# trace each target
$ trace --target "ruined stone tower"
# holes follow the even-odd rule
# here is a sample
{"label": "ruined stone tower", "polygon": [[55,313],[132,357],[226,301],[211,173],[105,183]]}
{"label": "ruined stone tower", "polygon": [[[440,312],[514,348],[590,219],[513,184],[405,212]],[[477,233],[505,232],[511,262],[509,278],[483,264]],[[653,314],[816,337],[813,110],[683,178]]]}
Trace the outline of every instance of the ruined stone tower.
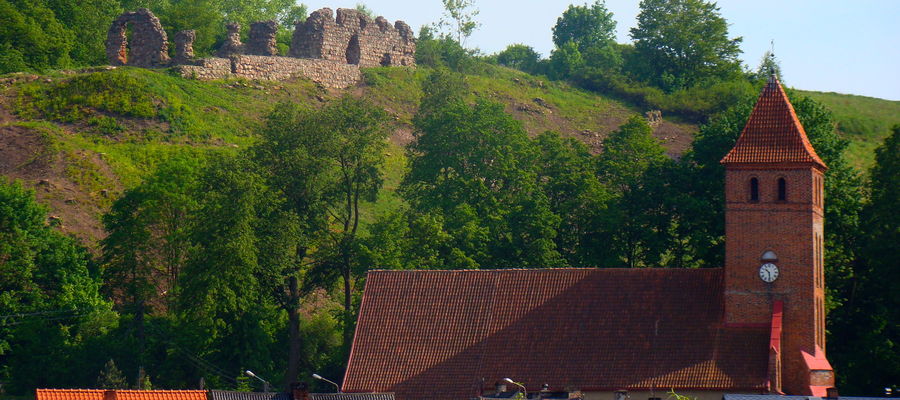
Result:
{"label": "ruined stone tower", "polygon": [[405,22],[398,21],[392,26],[384,17],[378,17],[373,21],[366,15],[356,10],[348,9],[338,9],[336,20],[328,7],[314,12],[303,22],[298,22],[292,38],[291,56],[303,58],[318,58],[358,65],[362,67],[389,66],[415,66],[415,41],[413,32]]}

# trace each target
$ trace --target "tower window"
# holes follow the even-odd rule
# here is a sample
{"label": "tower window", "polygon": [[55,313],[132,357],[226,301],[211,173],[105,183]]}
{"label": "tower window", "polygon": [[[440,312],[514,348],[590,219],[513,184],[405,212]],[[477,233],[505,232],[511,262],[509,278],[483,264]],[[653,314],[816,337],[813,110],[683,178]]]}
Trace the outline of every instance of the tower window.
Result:
{"label": "tower window", "polygon": [[777,200],[781,201],[785,201],[786,199],[786,182],[784,178],[779,178],[777,182],[778,194]]}
{"label": "tower window", "polygon": [[758,179],[754,177],[750,179],[750,201],[753,202],[758,202],[759,200]]}

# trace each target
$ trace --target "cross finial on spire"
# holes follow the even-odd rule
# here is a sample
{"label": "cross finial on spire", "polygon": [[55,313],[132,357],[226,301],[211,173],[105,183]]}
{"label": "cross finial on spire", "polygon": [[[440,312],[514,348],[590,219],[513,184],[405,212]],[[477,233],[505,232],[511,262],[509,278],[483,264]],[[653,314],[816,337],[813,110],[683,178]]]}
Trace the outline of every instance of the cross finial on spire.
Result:
{"label": "cross finial on spire", "polygon": [[776,73],[775,70],[775,65],[774,44],[774,39],[770,39],[770,48],[769,55],[770,61],[769,65],[770,81],[771,83],[771,77],[774,77]]}

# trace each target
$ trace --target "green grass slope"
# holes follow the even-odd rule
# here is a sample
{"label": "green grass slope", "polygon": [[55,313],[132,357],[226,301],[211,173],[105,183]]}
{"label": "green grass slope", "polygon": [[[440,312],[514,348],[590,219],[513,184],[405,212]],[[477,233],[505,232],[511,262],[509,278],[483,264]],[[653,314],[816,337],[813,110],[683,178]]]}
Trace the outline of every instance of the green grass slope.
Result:
{"label": "green grass slope", "polygon": [[874,151],[890,133],[892,125],[900,124],[900,101],[893,101],[869,97],[828,92],[798,91],[823,104],[833,112],[838,128],[850,142],[847,155],[851,163],[863,171],[868,171],[874,163]]}
{"label": "green grass slope", "polygon": [[[99,219],[121,192],[138,184],[159,163],[173,156],[210,157],[235,152],[254,143],[254,133],[275,102],[292,101],[315,108],[343,94],[367,98],[391,112],[396,120],[385,168],[385,187],[376,204],[369,205],[363,214],[367,221],[402,204],[395,192],[407,165],[403,146],[412,140],[412,119],[422,94],[421,85],[431,71],[426,68],[372,68],[364,71],[364,81],[344,91],[328,91],[304,79],[288,82],[259,82],[233,79],[207,82],[186,79],[161,71],[130,68],[102,68],[78,72],[59,72],[42,76],[15,74],[0,77],[0,175],[22,180],[34,188],[40,201],[50,206],[52,214],[63,231],[75,234],[91,245],[104,236]],[[599,151],[603,138],[633,114],[645,112],[597,94],[497,66],[484,74],[466,76],[474,96],[484,96],[498,101],[534,135],[552,129],[580,139]],[[696,126],[665,120],[656,128],[656,134],[676,156],[688,146]]]}

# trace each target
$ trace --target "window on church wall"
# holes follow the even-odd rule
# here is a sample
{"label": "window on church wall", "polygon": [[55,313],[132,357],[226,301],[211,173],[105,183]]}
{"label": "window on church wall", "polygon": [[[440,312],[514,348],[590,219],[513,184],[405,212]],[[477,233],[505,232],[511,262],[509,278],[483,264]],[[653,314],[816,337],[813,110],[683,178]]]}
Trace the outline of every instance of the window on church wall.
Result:
{"label": "window on church wall", "polygon": [[784,178],[779,178],[777,182],[777,191],[778,195],[777,200],[780,201],[786,201],[786,182]]}
{"label": "window on church wall", "polygon": [[749,198],[751,202],[758,202],[759,200],[759,188],[758,179],[754,177],[750,179]]}

